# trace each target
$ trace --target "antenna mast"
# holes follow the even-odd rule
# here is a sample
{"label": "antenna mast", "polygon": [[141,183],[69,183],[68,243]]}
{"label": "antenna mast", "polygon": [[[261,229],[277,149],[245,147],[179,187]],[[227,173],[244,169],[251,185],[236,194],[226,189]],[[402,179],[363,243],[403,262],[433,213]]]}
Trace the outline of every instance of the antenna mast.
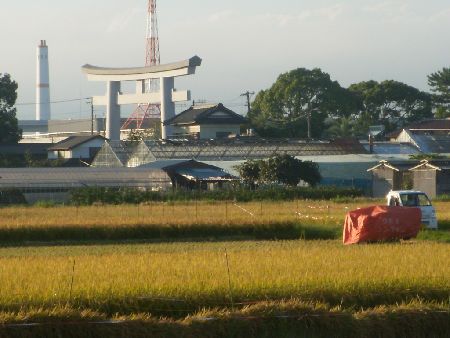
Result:
{"label": "antenna mast", "polygon": [[[155,66],[160,64],[160,55],[159,38],[157,14],[156,0],[149,0],[148,3],[147,20],[146,43],[145,66],[148,67]],[[147,118],[155,118],[160,119],[161,114],[160,109],[160,105],[154,104],[142,103],[137,106],[135,110],[124,124],[121,129],[128,129],[135,122],[136,129],[141,129],[144,121]],[[151,79],[146,82],[145,89],[146,93],[150,93],[159,91],[159,79]]]}

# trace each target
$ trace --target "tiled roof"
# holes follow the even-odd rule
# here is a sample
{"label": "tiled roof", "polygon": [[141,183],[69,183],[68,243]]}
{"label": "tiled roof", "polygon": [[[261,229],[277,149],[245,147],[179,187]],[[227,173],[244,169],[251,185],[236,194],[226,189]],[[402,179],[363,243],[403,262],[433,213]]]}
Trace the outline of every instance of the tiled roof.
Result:
{"label": "tiled roof", "polygon": [[48,148],[49,151],[57,151],[70,150],[76,147],[95,139],[101,139],[105,140],[104,136],[98,135],[90,135],[88,136],[71,136],[64,140]]}
{"label": "tiled roof", "polygon": [[242,124],[246,122],[246,119],[242,116],[223,106],[223,104],[217,104],[219,105],[212,106],[196,107],[194,106],[185,111],[184,111],[173,118],[165,121],[164,125],[208,124]]}

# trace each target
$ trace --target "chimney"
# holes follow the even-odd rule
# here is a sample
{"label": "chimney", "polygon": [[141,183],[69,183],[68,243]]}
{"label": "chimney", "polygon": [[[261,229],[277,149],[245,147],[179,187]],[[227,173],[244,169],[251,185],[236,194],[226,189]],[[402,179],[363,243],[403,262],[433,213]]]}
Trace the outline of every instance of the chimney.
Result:
{"label": "chimney", "polygon": [[50,96],[49,68],[48,53],[48,47],[45,40],[41,40],[40,44],[37,48],[37,61],[36,84],[36,120],[41,121],[47,121],[51,119]]}

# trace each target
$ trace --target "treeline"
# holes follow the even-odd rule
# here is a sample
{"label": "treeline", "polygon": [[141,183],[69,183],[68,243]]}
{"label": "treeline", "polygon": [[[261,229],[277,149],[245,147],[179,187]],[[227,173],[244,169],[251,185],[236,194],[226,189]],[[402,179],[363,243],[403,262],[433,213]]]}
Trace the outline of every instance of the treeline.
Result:
{"label": "treeline", "polygon": [[262,136],[269,137],[296,137],[307,138],[309,133],[312,138],[333,137],[367,137],[370,125],[382,125],[388,133],[415,121],[431,118],[446,118],[450,116],[450,68],[445,68],[428,76],[428,82],[432,93],[425,92],[407,84],[392,80],[379,82],[371,80],[353,84],[347,88],[341,86],[338,82],[331,79],[330,75],[317,68],[312,70],[300,68],[281,74],[271,88],[261,91],[256,97],[251,111],[248,116],[250,125]]}
{"label": "treeline", "polygon": [[[300,199],[323,200],[328,200],[344,198],[345,199],[364,196],[361,190],[352,188],[320,187],[313,188],[309,187],[291,187],[271,186],[254,190],[249,190],[247,186],[238,186],[226,189],[207,191],[181,190],[174,190],[166,192],[146,191],[130,188],[114,188],[88,187],[71,190],[69,203],[75,205],[112,204],[116,205],[123,204],[139,204],[149,202],[170,202],[201,201],[236,201],[240,202],[257,201],[284,201]],[[0,206],[27,204],[23,193],[16,189],[4,189],[0,191]]]}
{"label": "treeline", "polygon": [[351,198],[363,196],[363,192],[359,189],[349,188],[325,187],[284,187],[274,186],[250,190],[245,186],[240,186],[232,189],[226,189],[207,191],[179,190],[175,190],[168,192],[160,192],[144,191],[128,188],[99,188],[93,187],[76,189],[71,192],[71,203],[78,205],[91,205],[96,203],[113,204],[138,204],[148,202],[179,202],[200,200],[205,201],[236,201],[240,202],[257,201],[277,201],[301,199],[322,200],[329,200],[339,198]]}

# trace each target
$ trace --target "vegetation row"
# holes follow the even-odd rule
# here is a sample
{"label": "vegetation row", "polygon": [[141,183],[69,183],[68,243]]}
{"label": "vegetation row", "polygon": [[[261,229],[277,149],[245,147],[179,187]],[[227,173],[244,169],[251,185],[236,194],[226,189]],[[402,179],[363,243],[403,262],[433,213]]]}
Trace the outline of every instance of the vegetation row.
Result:
{"label": "vegetation row", "polygon": [[[42,337],[53,338],[66,337],[70,332],[70,337],[76,338],[105,337],[132,337],[137,338],[152,337],[156,338],[169,337],[189,338],[194,337],[249,337],[308,337],[312,338],[327,337],[391,337],[395,338],[408,337],[447,337],[450,330],[450,315],[447,308],[434,304],[412,303],[354,311],[343,311],[337,308],[331,308],[325,304],[306,303],[299,300],[292,300],[285,302],[261,302],[240,310],[207,310],[180,320],[162,319],[146,314],[139,314],[131,316],[117,316],[111,317],[98,312],[86,311],[82,314],[77,310],[67,306],[50,312],[40,309],[24,313],[0,313],[0,320],[4,325],[0,327],[0,337]],[[35,323],[39,325],[17,326],[21,323]],[[41,322],[45,319],[47,323]]]}

